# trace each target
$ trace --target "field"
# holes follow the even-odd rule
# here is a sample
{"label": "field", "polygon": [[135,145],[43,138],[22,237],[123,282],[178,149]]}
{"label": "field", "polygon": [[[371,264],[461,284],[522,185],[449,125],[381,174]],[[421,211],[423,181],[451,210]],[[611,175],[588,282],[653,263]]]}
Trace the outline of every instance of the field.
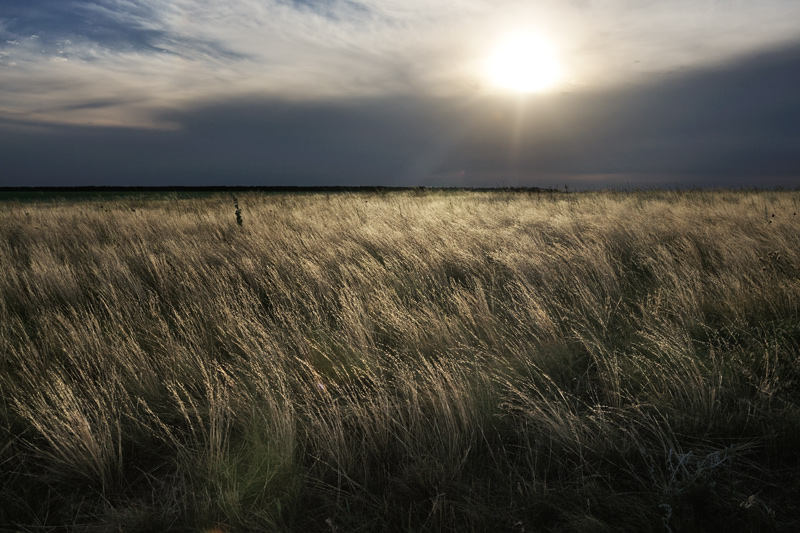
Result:
{"label": "field", "polygon": [[628,531],[798,531],[800,525],[800,191],[695,191],[527,194],[499,192],[414,191],[367,194],[239,195],[240,226],[230,194],[185,199],[158,196],[0,202],[0,530],[27,531]]}

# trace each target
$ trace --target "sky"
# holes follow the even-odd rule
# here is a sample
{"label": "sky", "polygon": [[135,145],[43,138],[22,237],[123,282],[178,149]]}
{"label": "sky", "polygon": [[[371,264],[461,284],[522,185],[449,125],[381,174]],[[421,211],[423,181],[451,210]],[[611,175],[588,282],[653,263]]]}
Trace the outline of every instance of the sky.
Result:
{"label": "sky", "polygon": [[[800,186],[800,2],[793,0],[247,0],[2,0],[0,7],[0,186],[131,185],[316,185],[609,187]],[[497,75],[499,49],[507,75],[532,77],[535,87],[511,86]]]}

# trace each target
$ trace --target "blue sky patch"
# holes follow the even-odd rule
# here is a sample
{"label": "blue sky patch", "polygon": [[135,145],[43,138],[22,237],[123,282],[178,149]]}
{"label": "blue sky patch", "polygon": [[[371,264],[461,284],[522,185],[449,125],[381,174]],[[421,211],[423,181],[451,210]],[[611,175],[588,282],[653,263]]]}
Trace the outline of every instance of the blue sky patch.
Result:
{"label": "blue sky patch", "polygon": [[[54,0],[4,0],[0,16],[4,30],[1,36],[3,42],[27,38],[35,35],[42,40],[43,46],[50,45],[69,39],[81,38],[95,42],[101,45],[116,48],[151,49],[162,36],[161,32],[124,23],[110,15],[114,12],[104,2],[87,2],[83,1],[69,2]],[[152,16],[144,6],[137,6],[135,15],[142,17]]]}

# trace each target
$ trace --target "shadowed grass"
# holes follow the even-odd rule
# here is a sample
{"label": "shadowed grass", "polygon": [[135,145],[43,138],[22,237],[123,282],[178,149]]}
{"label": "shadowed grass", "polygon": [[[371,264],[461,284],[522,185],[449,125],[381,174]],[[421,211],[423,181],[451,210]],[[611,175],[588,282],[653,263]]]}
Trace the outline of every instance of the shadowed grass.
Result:
{"label": "shadowed grass", "polygon": [[244,531],[441,531],[796,530],[800,525],[798,450],[800,446],[800,231],[797,192],[651,192],[528,196],[523,194],[447,192],[375,194],[240,196],[241,225],[226,195],[195,199],[136,198],[0,205],[0,429],[0,525],[13,529]]}

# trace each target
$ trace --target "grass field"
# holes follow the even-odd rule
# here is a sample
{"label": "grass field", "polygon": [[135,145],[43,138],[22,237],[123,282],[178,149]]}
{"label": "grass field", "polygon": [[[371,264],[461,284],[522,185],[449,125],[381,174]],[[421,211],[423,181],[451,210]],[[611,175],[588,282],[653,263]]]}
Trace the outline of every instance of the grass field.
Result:
{"label": "grass field", "polygon": [[0,529],[99,531],[797,531],[800,527],[800,208],[800,191],[674,191],[532,194],[423,191],[381,194],[241,195],[241,227],[230,195],[185,199],[144,197],[0,204]]}

